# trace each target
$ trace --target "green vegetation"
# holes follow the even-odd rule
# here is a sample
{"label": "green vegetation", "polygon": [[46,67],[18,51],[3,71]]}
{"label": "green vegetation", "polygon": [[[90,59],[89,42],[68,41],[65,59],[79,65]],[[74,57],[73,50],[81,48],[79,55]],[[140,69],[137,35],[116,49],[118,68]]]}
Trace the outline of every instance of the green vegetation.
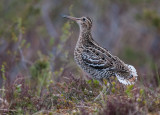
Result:
{"label": "green vegetation", "polygon": [[[116,92],[113,92],[109,95],[103,95],[102,93],[102,98],[94,102],[95,97],[100,93],[102,89],[96,80],[91,81],[87,81],[80,78],[76,78],[72,75],[64,79],[62,82],[50,83],[48,87],[43,86],[42,92],[41,95],[36,95],[39,90],[31,88],[35,81],[28,81],[33,83],[28,83],[22,75],[17,78],[12,86],[6,87],[5,99],[8,101],[4,103],[5,113],[14,114],[43,114],[53,114],[58,113],[63,114],[67,113],[71,114],[75,114],[92,113],[101,114],[106,113],[111,114],[112,112],[116,114],[120,113],[123,114],[135,113],[136,114],[144,114],[148,112],[154,112],[159,111],[160,106],[160,102],[159,95],[157,90],[153,92],[152,90],[146,88],[138,87],[138,85],[133,87],[133,85],[126,87],[122,86],[117,80],[115,80],[116,84],[116,89],[115,87]],[[125,87],[126,91],[123,91]],[[10,102],[10,105],[6,104]],[[41,84],[41,80],[40,82],[39,84]]]}

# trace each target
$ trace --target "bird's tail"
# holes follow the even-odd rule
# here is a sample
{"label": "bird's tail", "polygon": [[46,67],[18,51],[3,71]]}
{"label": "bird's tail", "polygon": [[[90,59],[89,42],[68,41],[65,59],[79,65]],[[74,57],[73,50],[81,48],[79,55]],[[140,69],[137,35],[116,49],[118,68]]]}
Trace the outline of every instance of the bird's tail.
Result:
{"label": "bird's tail", "polygon": [[130,77],[126,78],[117,74],[116,75],[116,76],[120,83],[127,85],[131,85],[135,83],[137,80],[138,75],[137,74],[136,69],[131,65],[127,65],[130,71],[132,77]]}
{"label": "bird's tail", "polygon": [[132,78],[125,79],[127,78],[122,77],[117,74],[116,75],[116,76],[119,82],[125,85],[130,85],[134,84],[137,80],[137,76],[133,76]]}

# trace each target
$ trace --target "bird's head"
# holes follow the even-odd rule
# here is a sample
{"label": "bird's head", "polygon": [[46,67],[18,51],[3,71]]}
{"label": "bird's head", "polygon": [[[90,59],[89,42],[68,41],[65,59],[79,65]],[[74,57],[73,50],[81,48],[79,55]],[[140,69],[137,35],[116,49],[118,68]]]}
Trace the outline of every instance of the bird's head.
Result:
{"label": "bird's head", "polygon": [[65,16],[62,17],[70,19],[74,21],[76,21],[79,26],[81,31],[91,31],[92,25],[92,20],[88,17],[84,17],[78,18],[70,16],[63,15]]}

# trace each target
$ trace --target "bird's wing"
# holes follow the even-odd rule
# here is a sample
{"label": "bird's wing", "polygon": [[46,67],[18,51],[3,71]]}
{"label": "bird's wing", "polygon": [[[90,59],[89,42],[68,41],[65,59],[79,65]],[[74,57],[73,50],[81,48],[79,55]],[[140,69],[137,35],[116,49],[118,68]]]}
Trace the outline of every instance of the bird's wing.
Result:
{"label": "bird's wing", "polygon": [[114,61],[115,59],[114,63],[115,71],[124,73],[128,73],[129,71],[129,69],[127,65],[116,56],[114,56]]}
{"label": "bird's wing", "polygon": [[107,55],[105,53],[93,48],[87,48],[83,51],[82,56],[82,58],[85,64],[86,64],[94,68],[99,69],[107,69],[109,70],[113,68],[113,64],[109,59]]}

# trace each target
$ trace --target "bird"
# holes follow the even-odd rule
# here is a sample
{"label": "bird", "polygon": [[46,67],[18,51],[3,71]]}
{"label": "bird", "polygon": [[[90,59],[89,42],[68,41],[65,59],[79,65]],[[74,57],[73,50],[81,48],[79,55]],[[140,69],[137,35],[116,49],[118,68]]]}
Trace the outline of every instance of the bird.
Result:
{"label": "bird", "polygon": [[101,85],[103,85],[103,79],[104,79],[108,80],[110,88],[109,86],[108,90],[110,90],[112,88],[112,84],[110,80],[111,77],[113,76],[117,77],[118,81],[123,84],[126,85],[130,85],[134,84],[137,80],[138,75],[137,74],[136,70],[132,65],[126,64],[120,59],[116,56],[112,55],[110,51],[100,46],[93,38],[91,32],[93,23],[91,18],[87,17],[84,16],[79,18],[66,15],[63,15],[63,17],[74,21],[79,25],[80,30],[78,40],[75,47],[74,53],[74,57],[75,61],[80,68],[92,78],[98,80]]}

